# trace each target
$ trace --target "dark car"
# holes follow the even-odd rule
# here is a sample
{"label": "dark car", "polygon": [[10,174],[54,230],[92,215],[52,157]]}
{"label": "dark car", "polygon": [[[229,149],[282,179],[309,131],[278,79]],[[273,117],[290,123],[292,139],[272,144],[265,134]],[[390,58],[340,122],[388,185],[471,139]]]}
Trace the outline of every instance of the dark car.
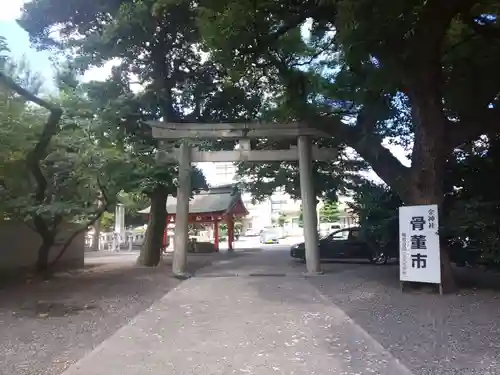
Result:
{"label": "dark car", "polygon": [[[337,230],[319,239],[319,243],[320,259],[330,260],[331,259],[365,259],[375,264],[386,264],[390,257],[389,255],[371,245],[363,239],[361,229],[356,227]],[[305,260],[305,243],[293,245],[290,251],[291,257],[298,259]]]}

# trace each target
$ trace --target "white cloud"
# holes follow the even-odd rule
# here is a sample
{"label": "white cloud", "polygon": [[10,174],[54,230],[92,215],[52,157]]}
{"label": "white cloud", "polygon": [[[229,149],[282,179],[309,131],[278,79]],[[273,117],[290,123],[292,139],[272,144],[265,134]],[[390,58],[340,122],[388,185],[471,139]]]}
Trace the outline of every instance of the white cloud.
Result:
{"label": "white cloud", "polygon": [[0,15],[0,21],[9,21],[17,19],[20,15],[22,6],[27,1],[23,0],[3,0]]}

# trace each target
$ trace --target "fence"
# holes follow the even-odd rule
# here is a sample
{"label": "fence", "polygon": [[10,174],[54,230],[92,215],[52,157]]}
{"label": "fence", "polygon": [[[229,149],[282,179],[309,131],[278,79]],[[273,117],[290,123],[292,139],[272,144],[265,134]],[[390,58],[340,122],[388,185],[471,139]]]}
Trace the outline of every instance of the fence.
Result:
{"label": "fence", "polygon": [[[97,247],[100,251],[114,251],[127,250],[131,251],[135,246],[141,246],[145,238],[145,234],[141,233],[127,232],[121,237],[119,233],[111,232],[105,232],[100,234],[99,243]],[[94,237],[92,233],[87,233],[85,239],[85,244],[86,248],[93,248],[93,241]]]}

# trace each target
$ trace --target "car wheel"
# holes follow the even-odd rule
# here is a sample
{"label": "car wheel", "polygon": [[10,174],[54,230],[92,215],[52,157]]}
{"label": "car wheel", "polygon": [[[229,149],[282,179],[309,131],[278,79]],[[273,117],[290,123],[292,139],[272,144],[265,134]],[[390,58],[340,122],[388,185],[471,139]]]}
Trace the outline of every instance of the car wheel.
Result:
{"label": "car wheel", "polygon": [[376,254],[370,259],[370,262],[373,264],[380,265],[386,265],[389,259],[388,255],[382,252],[380,252]]}

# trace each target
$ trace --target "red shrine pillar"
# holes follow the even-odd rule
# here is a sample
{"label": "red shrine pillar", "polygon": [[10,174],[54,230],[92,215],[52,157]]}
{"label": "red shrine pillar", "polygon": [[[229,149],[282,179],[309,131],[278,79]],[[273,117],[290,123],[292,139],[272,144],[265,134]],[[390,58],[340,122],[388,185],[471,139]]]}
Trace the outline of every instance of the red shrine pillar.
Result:
{"label": "red shrine pillar", "polygon": [[218,252],[219,250],[219,224],[218,220],[215,220],[214,223],[214,243],[215,251]]}
{"label": "red shrine pillar", "polygon": [[232,216],[228,216],[227,220],[228,236],[228,249],[229,251],[233,251],[234,235],[234,217]]}

